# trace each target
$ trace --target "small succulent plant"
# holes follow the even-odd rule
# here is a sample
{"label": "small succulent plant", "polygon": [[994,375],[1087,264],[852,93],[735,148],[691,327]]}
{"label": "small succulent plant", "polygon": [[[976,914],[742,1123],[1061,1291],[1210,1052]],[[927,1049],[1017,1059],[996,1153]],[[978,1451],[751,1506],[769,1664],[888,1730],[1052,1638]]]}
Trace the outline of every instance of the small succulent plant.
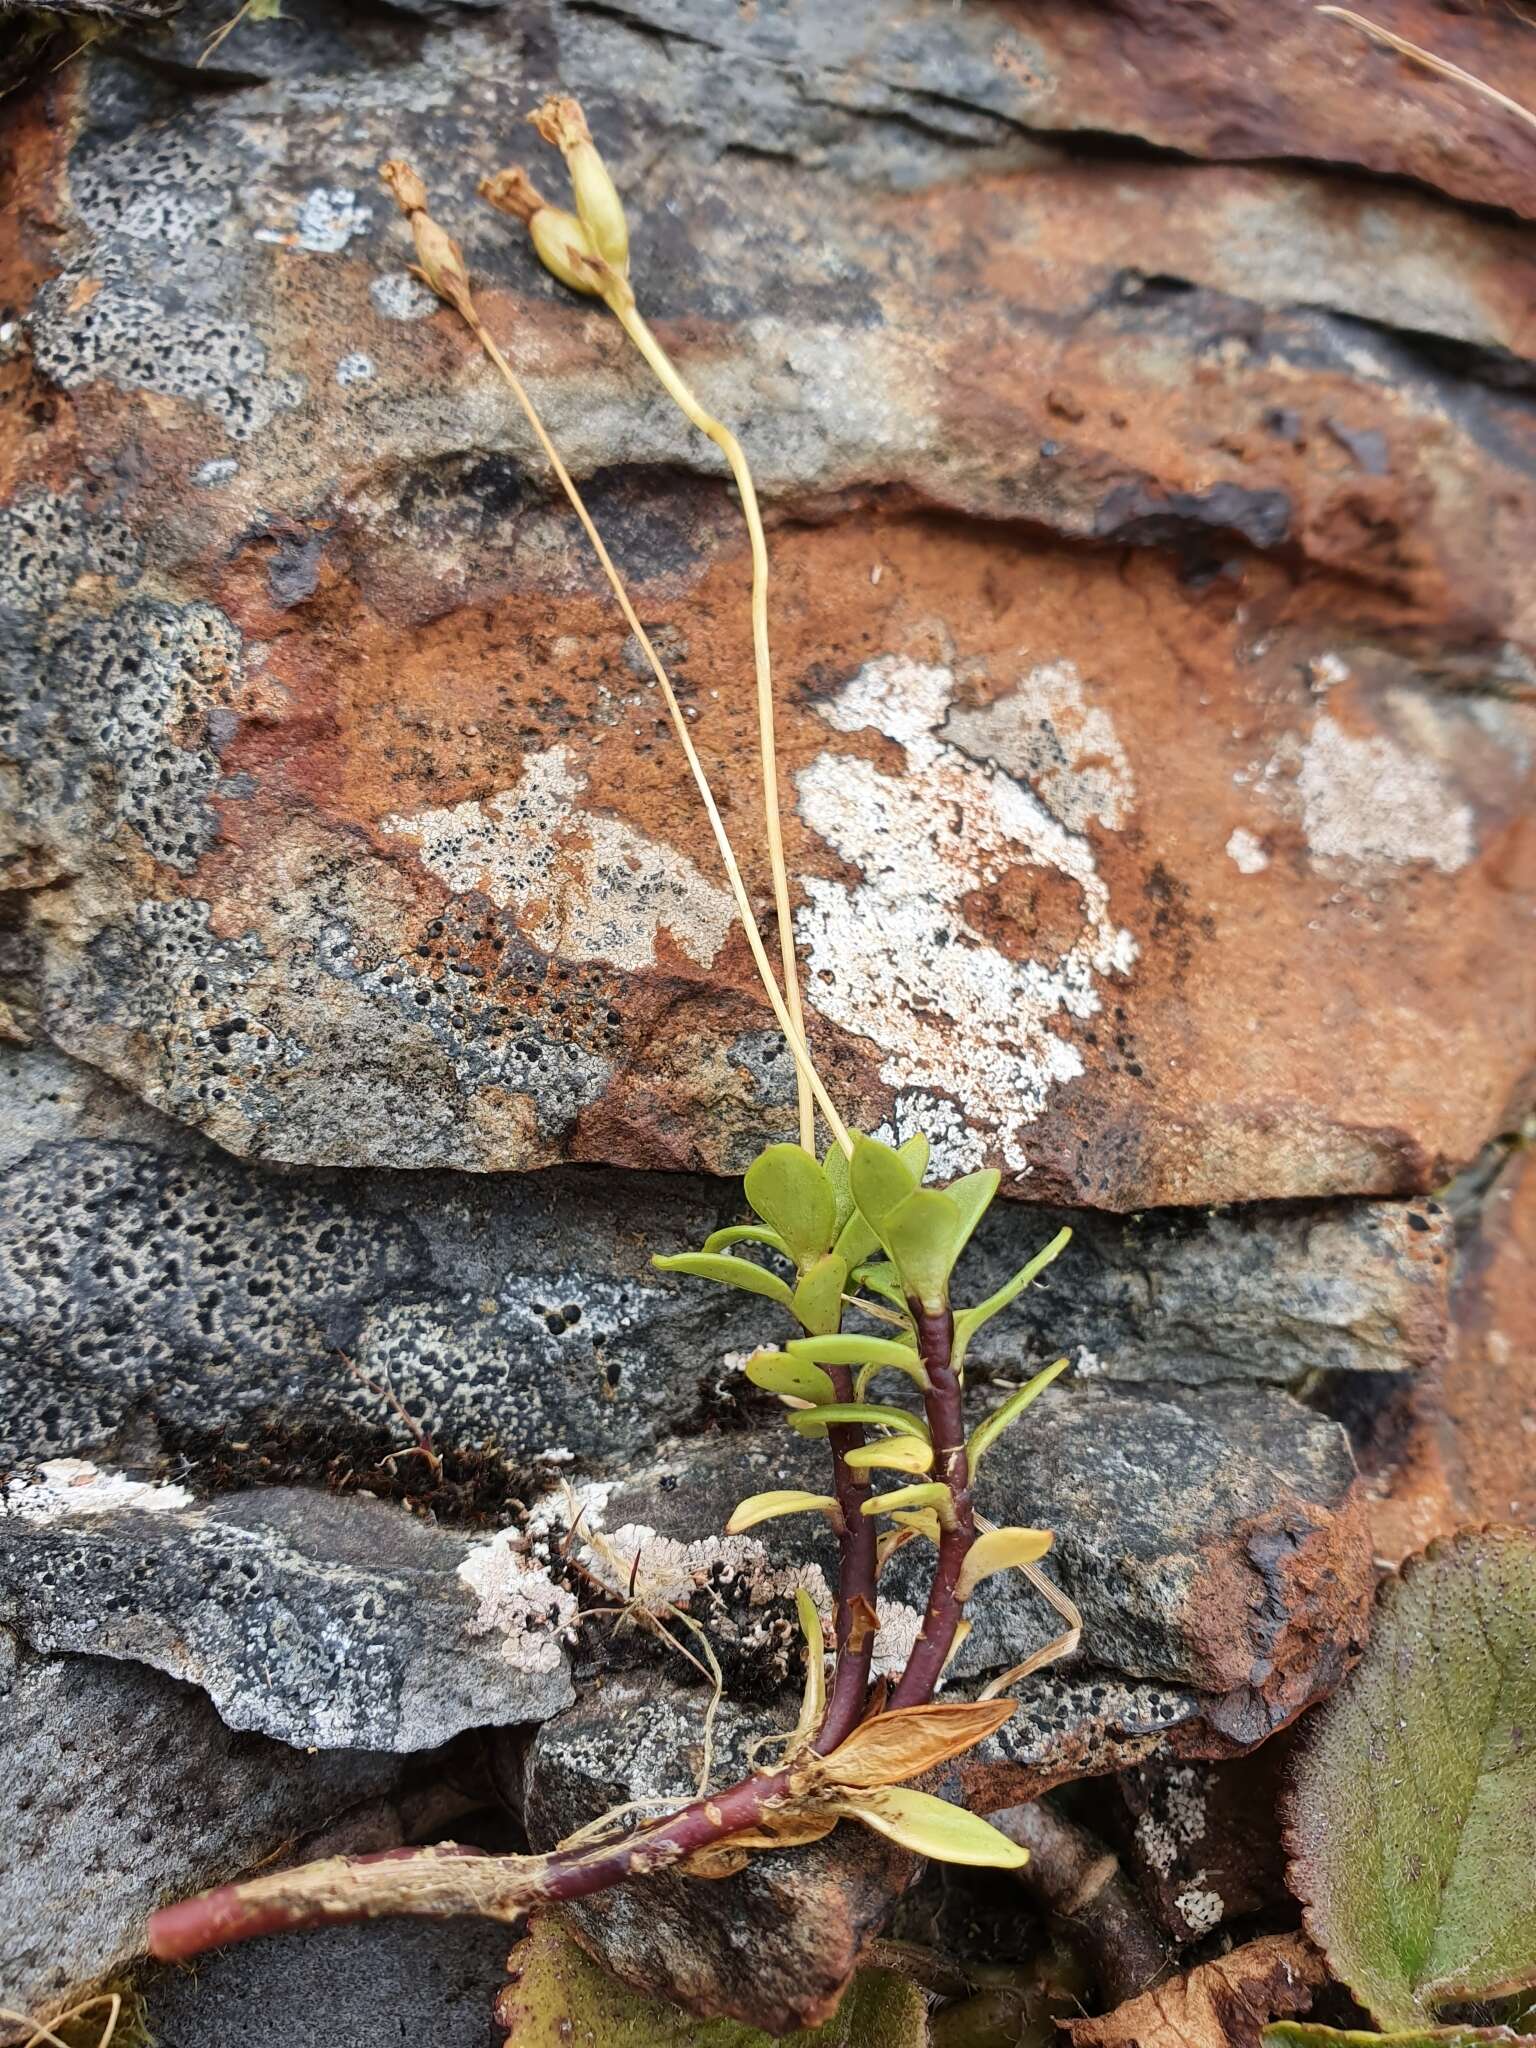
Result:
{"label": "small succulent plant", "polygon": [[[801,1711],[773,1763],[640,1823],[629,1808],[541,1856],[489,1857],[443,1845],[370,1859],[336,1859],[222,1888],[153,1916],[151,1952],[173,1959],[243,1936],[392,1912],[517,1917],[536,1903],[574,1899],[670,1866],[699,1877],[728,1875],[757,1851],[814,1840],[852,1818],[930,1857],[1009,1868],[1026,1853],[984,1820],[909,1783],[991,1735],[1015,1710],[1004,1689],[1078,1640],[1078,1614],[1038,1569],[1050,1532],[989,1524],[974,1505],[974,1481],[988,1449],[1066,1367],[1058,1358],[966,1431],[963,1367],[970,1342],[1068,1243],[1065,1229],[991,1297],[957,1311],[950,1296],[954,1269],[1000,1186],[991,1169],[930,1187],[925,1137],[894,1147],[847,1128],[813,1062],[801,1007],[778,809],[764,535],[746,460],[734,436],[705,412],[637,312],[623,208],[575,101],[559,99],[533,118],[568,159],[577,211],[549,207],[520,169],[486,182],[486,196],[527,224],[540,259],[564,283],[605,300],[678,406],[723,449],[740,492],[754,558],[751,615],[768,856],[779,923],[781,984],[771,964],[733,848],[669,679],[583,501],[525,389],[478,312],[458,245],[431,216],[423,181],[399,159],[381,173],[411,226],[422,279],[457,312],[517,401],[584,527],[623,614],[649,662],[710,823],[764,990],[797,1065],[799,1143],[770,1143],[747,1171],[743,1192],[756,1220],[714,1232],[697,1251],[657,1256],[658,1269],[748,1292],[784,1311],[798,1332],[747,1362],[746,1377],[782,1402],[790,1428],[828,1443],[829,1492],[776,1488],[741,1501],[728,1522],[733,1533],[797,1512],[823,1515],[837,1535],[839,1568],[830,1684],[820,1614],[806,1593],[797,1598],[807,1665]],[[1019,1568],[1067,1619],[1064,1635],[969,1702],[934,1699],[968,1624],[963,1610],[989,1575]],[[913,1648],[894,1686],[870,1688],[880,1571],[898,1548],[917,1541],[934,1551],[927,1603]],[[814,1148],[817,1109],[832,1137],[823,1157]],[[871,1398],[877,1380],[893,1374],[897,1398]]]}

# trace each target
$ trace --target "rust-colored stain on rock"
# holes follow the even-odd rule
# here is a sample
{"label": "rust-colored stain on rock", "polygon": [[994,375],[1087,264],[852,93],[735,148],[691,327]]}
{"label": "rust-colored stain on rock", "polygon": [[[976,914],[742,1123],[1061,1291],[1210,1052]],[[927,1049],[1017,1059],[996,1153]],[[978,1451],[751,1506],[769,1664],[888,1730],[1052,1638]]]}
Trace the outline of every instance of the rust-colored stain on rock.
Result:
{"label": "rust-colored stain on rock", "polygon": [[[931,1134],[942,1171],[998,1163],[1012,1192],[1107,1207],[1431,1188],[1517,1112],[1533,1065],[1530,625],[1534,431],[1517,372],[1532,344],[1526,231],[1402,182],[1377,193],[1281,165],[1078,161],[997,125],[1129,134],[1210,157],[1336,155],[1516,211],[1522,139],[1496,156],[1473,109],[1430,166],[1425,136],[1442,84],[1368,85],[1381,53],[1345,47],[1298,9],[1253,44],[1265,83],[1217,118],[1218,85],[1253,21],[1237,6],[1209,11],[1194,48],[1138,21],[1163,68],[1103,62],[1101,23],[1055,7],[1002,9],[963,77],[978,106],[973,174],[857,183],[834,209],[815,161],[762,168],[673,136],[634,191],[641,294],[711,403],[741,423],[776,524],[772,598],[796,913],[813,1042],[852,1121]],[[417,154],[467,241],[489,318],[531,380],[668,656],[759,904],[769,904],[754,768],[744,537],[711,455],[660,402],[607,317],[551,293],[523,248],[463,196],[506,123],[488,81],[508,59],[504,21],[415,49],[422,103],[455,81],[450,133],[406,109],[362,108],[344,135],[324,94],[284,108],[285,167],[253,152],[270,87],[180,97],[107,139],[96,118],[118,83],[92,59],[26,103],[11,144],[21,205],[4,249],[17,403],[4,429],[7,629],[20,686],[9,724],[13,885],[30,891],[43,1032],[234,1152],[285,1162],[506,1170],[569,1160],[732,1170],[789,1120],[788,1069],[661,708],[527,435],[466,334],[416,293],[372,168],[388,148]],[[1501,21],[1434,18],[1474,70],[1527,48]]]}

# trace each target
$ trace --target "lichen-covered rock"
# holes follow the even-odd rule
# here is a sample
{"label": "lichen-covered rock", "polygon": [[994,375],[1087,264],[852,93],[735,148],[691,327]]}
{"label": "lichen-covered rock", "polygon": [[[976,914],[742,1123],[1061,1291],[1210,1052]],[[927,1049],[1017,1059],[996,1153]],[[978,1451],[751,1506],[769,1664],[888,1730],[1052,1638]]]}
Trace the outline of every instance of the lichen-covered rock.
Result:
{"label": "lichen-covered rock", "polygon": [[[1180,1739],[1219,1755],[1252,1745],[1331,1689],[1361,1635],[1374,1581],[1354,1463],[1344,1430],[1279,1392],[1245,1389],[1114,1388],[1061,1382],[988,1452],[978,1504],[994,1523],[1050,1527],[1057,1537],[1047,1567],[1084,1615],[1082,1662],[1062,1692],[1056,1679],[1032,1680],[996,1754],[1013,1758],[1030,1782],[996,1792],[995,1805],[1036,1795],[1058,1779],[1112,1767],[1087,1757],[1080,1723],[1116,1720],[1116,1701],[1150,1735],[1164,1722],[1189,1723]],[[736,1538],[720,1534],[737,1499],[772,1486],[820,1486],[826,1449],[779,1430],[682,1448],[631,1480],[579,1488],[549,1526],[580,1510],[581,1559],[601,1579],[648,1600],[695,1600],[721,1635],[760,1649],[759,1684],[781,1675],[774,1628],[802,1583],[826,1606],[836,1550],[817,1516],[784,1519]],[[977,1680],[1025,1659],[1060,1633],[1061,1619],[1018,1573],[988,1580],[971,1610],[972,1629],[950,1668],[958,1681]],[[927,1576],[922,1544],[899,1551],[882,1576],[882,1629],[876,1663],[905,1661]]]}
{"label": "lichen-covered rock", "polygon": [[129,1481],[77,1461],[57,1461],[0,1494],[0,1618],[38,1652],[81,1651],[143,1663],[201,1687],[227,1724],[305,1748],[409,1752],[435,1748],[467,1728],[539,1721],[570,1701],[572,1689],[563,1640],[577,1603],[506,1534],[479,1540],[439,1530],[379,1502],[283,1489],[258,1490],[195,1508],[181,1488]]}
{"label": "lichen-covered rock", "polygon": [[[946,1169],[995,1159],[1016,1194],[1102,1207],[1429,1189],[1508,1121],[1532,1066],[1530,739],[1529,247],[1497,209],[1527,206],[1531,138],[1299,4],[1110,12],[864,6],[725,20],[702,0],[508,5],[437,19],[318,6],[293,23],[242,23],[202,92],[179,69],[219,17],[209,0],[147,62],[96,51],[17,110],[18,206],[5,234],[0,566],[11,887],[25,895],[32,974],[22,1020],[233,1152],[292,1163],[501,1170],[564,1161],[731,1170],[786,1120],[790,1078],[682,770],[578,537],[488,365],[414,285],[374,170],[400,148],[418,159],[508,341],[665,640],[759,892],[741,531],[714,453],[659,398],[608,317],[560,296],[472,186],[524,142],[514,118],[557,79],[584,93],[631,201],[639,293],[709,403],[741,425],[779,528],[775,603],[790,850],[814,1041],[853,1117],[930,1126]],[[1395,23],[1519,93],[1527,39],[1495,10],[1458,18],[1413,1]],[[1321,176],[1330,158],[1475,201]],[[1134,161],[1073,154],[1080,132],[1135,139]],[[1146,142],[1211,161],[1146,161]]]}
{"label": "lichen-covered rock", "polygon": [[[226,1726],[197,1691],[137,1665],[88,1656],[36,1657],[0,1626],[0,1759],[4,1769],[6,1825],[0,1832],[0,2008],[38,2013],[75,1987],[121,1971],[142,1956],[144,1921],[151,1910],[193,1890],[243,1874],[350,1807],[389,1788],[399,1773],[397,1760],[353,1751],[310,1754]],[[30,2039],[31,2029],[14,2032],[0,2019],[0,2041]]]}
{"label": "lichen-covered rock", "polygon": [[[411,1442],[393,1399],[441,1450],[493,1445],[534,1490],[573,1459],[612,1476],[677,1431],[766,1407],[740,1377],[739,1358],[775,1332],[761,1304],[654,1273],[649,1254],[689,1246],[741,1212],[738,1190],[698,1179],[564,1172],[539,1178],[299,1174],[228,1159],[56,1054],[4,1052],[3,1202],[0,1206],[0,1459],[105,1454],[235,1463],[227,1444],[265,1433],[281,1441],[301,1473],[306,1446],[349,1429]],[[1067,1350],[1081,1379],[1299,1382],[1318,1372],[1432,1370],[1443,1356],[1450,1265],[1448,1221],[1434,1203],[1345,1202],[1229,1212],[1164,1212],[1123,1219],[1006,1205],[988,1217],[963,1274],[968,1293],[982,1299],[1066,1221],[1075,1239],[1054,1272],[976,1342],[974,1361],[1001,1370]]]}

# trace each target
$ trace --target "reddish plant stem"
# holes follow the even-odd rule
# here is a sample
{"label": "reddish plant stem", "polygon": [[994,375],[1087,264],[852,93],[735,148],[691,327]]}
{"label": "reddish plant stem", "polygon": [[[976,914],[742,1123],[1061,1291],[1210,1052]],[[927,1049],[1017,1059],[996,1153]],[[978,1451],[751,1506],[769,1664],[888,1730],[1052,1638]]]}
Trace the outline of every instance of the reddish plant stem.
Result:
{"label": "reddish plant stem", "polygon": [[919,1350],[930,1384],[923,1400],[935,1454],[934,1477],[949,1488],[951,1513],[941,1524],[938,1555],[927,1607],[916,1644],[889,1702],[892,1709],[924,1703],[932,1697],[950,1654],[964,1609],[956,1591],[961,1569],[975,1536],[960,1380],[952,1365],[953,1317],[949,1307],[930,1313],[914,1300],[908,1304],[915,1323]]}
{"label": "reddish plant stem", "polygon": [[[577,1899],[676,1865],[694,1853],[763,1824],[794,1801],[792,1768],[782,1768],[704,1797],[616,1842],[523,1857],[488,1857],[447,1844],[358,1859],[335,1858],[218,1889],[153,1914],[148,1929],[148,1952],[161,1960],[181,1960],[231,1942],[278,1932],[400,1914],[434,1917],[467,1914],[512,1921],[537,1904]],[[922,1636],[891,1703],[912,1704],[927,1700],[946,1659],[960,1613],[953,1586],[974,1529],[969,1506],[958,1380],[949,1364],[953,1328],[947,1310],[942,1317],[918,1317],[919,1341],[932,1385],[926,1405],[942,1472],[950,1485],[965,1536],[945,1532]],[[837,1495],[844,1519],[837,1629],[838,1661],[827,1712],[815,1746],[823,1754],[836,1747],[864,1712],[873,1637],[858,1602],[874,1604],[876,1534],[872,1520],[859,1511],[869,1483],[846,1464],[846,1452],[863,1433],[850,1427],[833,1446]]]}
{"label": "reddish plant stem", "polygon": [[770,1819],[791,1795],[791,1770],[781,1769],[697,1801],[620,1841],[537,1856],[486,1856],[448,1844],[359,1858],[334,1858],[213,1890],[150,1916],[148,1952],[159,1960],[183,1960],[212,1948],[262,1935],[399,1914],[433,1917],[473,1914],[500,1920],[514,1920],[537,1904],[573,1900],[676,1865],[696,1851]]}
{"label": "reddish plant stem", "polygon": [[[813,1746],[822,1755],[839,1746],[861,1718],[866,1704],[875,1637],[877,1531],[874,1520],[861,1512],[870,1490],[866,1475],[847,1464],[847,1453],[866,1441],[861,1425],[835,1425],[827,1430],[834,1466],[834,1488],[842,1519],[835,1633],[836,1663],[824,1720]],[[851,1367],[828,1367],[836,1402],[847,1403],[855,1397]]]}

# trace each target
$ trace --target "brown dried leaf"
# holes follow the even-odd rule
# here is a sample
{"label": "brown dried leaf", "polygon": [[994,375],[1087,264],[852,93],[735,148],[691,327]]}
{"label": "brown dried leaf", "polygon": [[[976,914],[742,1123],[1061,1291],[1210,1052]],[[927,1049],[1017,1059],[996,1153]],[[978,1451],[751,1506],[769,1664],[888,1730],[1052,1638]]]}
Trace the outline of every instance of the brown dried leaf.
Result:
{"label": "brown dried leaf", "polygon": [[1109,2015],[1065,2023],[1074,2048],[1259,2048],[1265,2023],[1275,2016],[1307,2011],[1315,1992],[1327,1982],[1327,1969],[1319,1953],[1299,1934],[1264,1936],[1124,2003]]}
{"label": "brown dried leaf", "polygon": [[990,1701],[938,1703],[897,1710],[862,1722],[840,1747],[822,1761],[817,1774],[825,1782],[852,1789],[869,1789],[904,1784],[984,1741],[1013,1714],[1014,1702],[994,1699]]}

